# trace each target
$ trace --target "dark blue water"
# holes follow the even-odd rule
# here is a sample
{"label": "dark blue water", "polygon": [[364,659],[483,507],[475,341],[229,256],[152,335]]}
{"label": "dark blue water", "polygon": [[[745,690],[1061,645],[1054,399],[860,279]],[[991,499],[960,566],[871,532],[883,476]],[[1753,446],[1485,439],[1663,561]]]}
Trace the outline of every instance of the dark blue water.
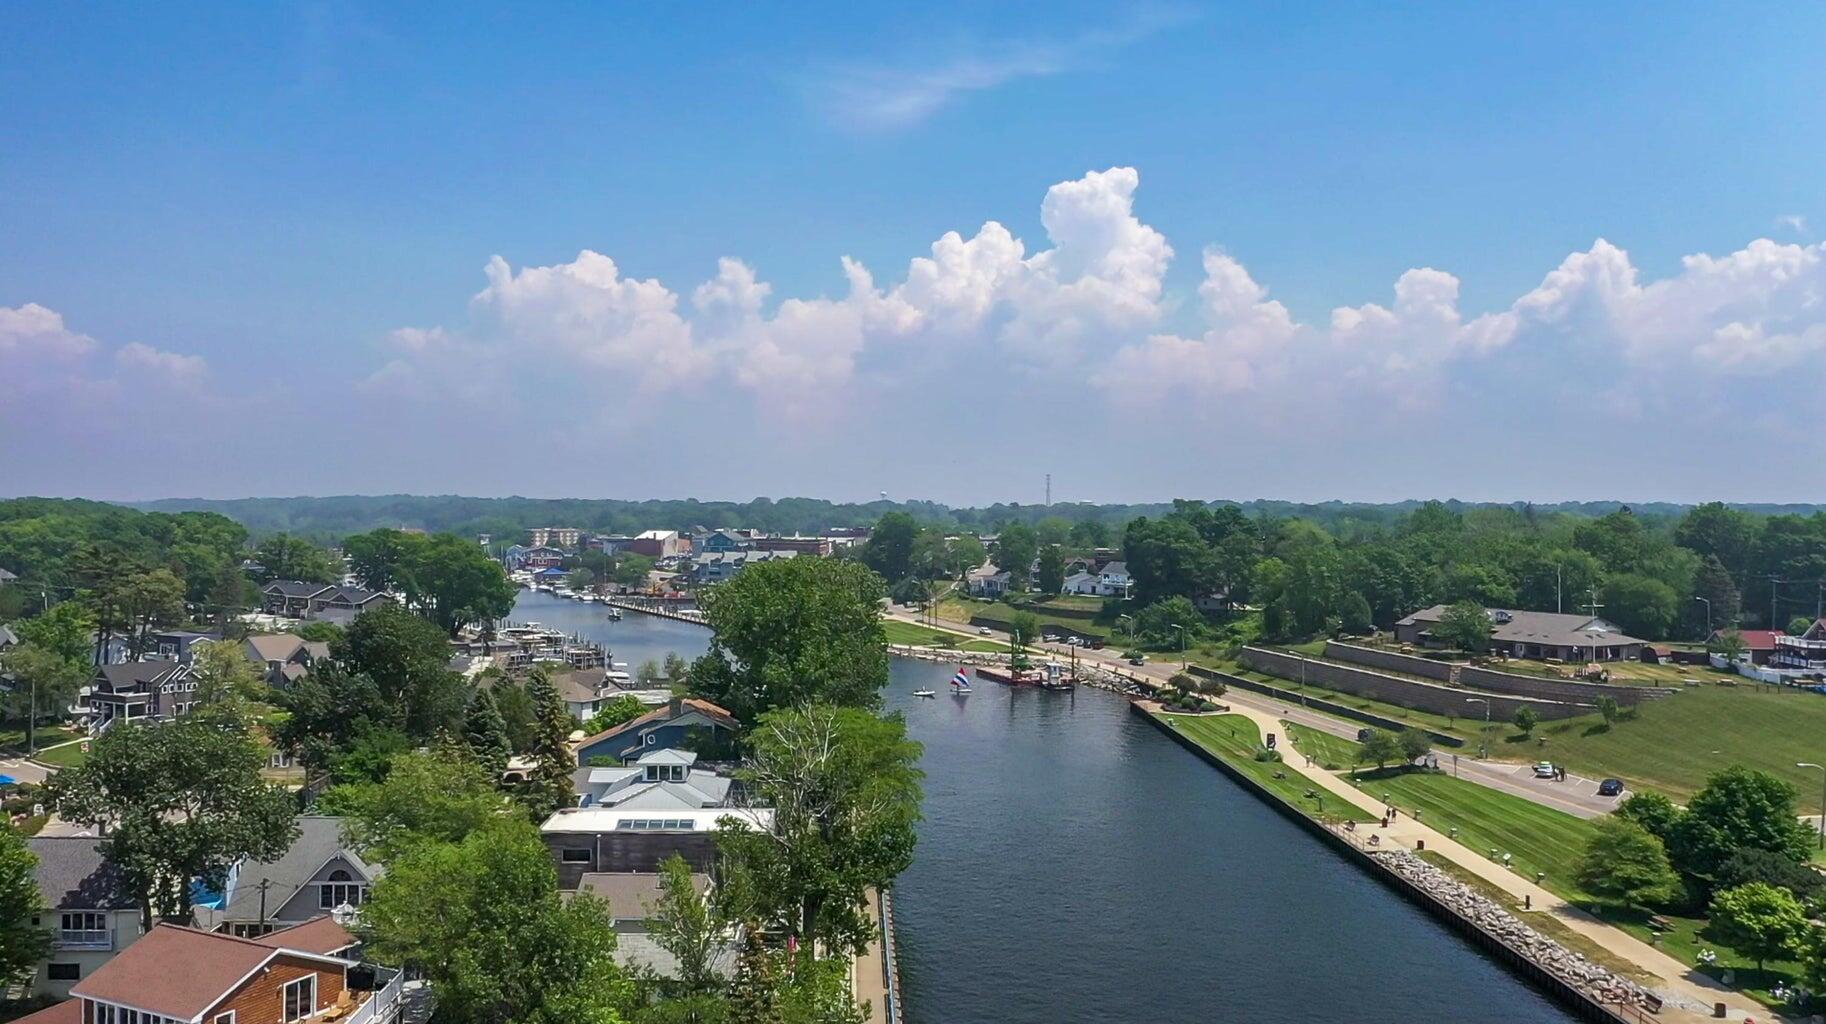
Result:
{"label": "dark blue water", "polygon": [[[904,997],[908,1024],[1075,1024],[1079,1022],[1479,1022],[1483,1024],[1565,1024],[1570,1016],[1127,711],[1126,701],[1096,690],[1056,694],[981,683],[967,700],[913,698],[914,688],[942,690],[954,666],[896,659],[886,702],[925,746],[926,794],[918,852],[894,891]],[[704,651],[707,634],[696,626],[632,614],[618,624],[605,621],[600,607],[525,594],[515,614],[605,642],[630,665],[673,649],[689,659]]]}

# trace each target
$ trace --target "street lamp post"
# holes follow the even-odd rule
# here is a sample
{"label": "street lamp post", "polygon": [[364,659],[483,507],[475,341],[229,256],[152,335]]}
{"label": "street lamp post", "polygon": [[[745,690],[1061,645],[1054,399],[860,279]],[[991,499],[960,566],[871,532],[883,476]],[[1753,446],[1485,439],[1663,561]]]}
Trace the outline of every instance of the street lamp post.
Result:
{"label": "street lamp post", "polygon": [[1806,762],[1796,763],[1796,768],[1812,768],[1821,770],[1823,774],[1823,784],[1821,814],[1819,829],[1819,843],[1821,849],[1826,849],[1826,767],[1816,763]]}
{"label": "street lamp post", "polygon": [[1712,616],[1712,602],[1708,599],[1704,597],[1694,596],[1694,600],[1704,604],[1706,609],[1706,625],[1708,640],[1711,636],[1713,631]]}
{"label": "street lamp post", "polygon": [[1186,629],[1183,625],[1177,624],[1173,624],[1173,628],[1179,631],[1181,644],[1182,662],[1182,671],[1189,669],[1189,661],[1187,657],[1186,634]]}
{"label": "street lamp post", "polygon": [[1480,734],[1480,759],[1487,758],[1488,754],[1487,744],[1490,721],[1490,702],[1485,698],[1465,698],[1466,703],[1479,703],[1484,705],[1485,713],[1484,717],[1485,727]]}

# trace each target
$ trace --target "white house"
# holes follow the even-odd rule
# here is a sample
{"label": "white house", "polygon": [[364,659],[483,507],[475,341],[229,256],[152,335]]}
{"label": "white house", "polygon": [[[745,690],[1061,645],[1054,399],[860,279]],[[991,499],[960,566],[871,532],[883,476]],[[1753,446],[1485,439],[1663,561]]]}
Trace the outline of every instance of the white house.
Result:
{"label": "white house", "polygon": [[984,598],[999,598],[1007,592],[1010,586],[1011,574],[1006,571],[999,571],[992,565],[985,565],[970,572],[966,579],[966,586],[972,596]]}
{"label": "white house", "polygon": [[1124,562],[1114,560],[1095,573],[1084,571],[1075,573],[1065,579],[1063,593],[1109,597],[1127,597],[1133,582]]}

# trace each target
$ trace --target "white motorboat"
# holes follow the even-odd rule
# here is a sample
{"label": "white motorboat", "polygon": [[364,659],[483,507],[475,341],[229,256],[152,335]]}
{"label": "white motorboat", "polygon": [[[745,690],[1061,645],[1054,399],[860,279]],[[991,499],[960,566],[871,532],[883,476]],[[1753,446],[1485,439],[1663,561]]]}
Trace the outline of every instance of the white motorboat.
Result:
{"label": "white motorboat", "polygon": [[914,697],[929,698],[934,698],[936,695],[935,691],[928,689],[921,689],[913,691]]}

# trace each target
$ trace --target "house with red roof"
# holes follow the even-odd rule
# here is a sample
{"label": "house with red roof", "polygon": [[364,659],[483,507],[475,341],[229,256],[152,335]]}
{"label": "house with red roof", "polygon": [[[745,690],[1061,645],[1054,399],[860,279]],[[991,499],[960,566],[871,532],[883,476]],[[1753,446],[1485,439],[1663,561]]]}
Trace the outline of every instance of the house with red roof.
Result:
{"label": "house with red roof", "polygon": [[[1745,652],[1753,664],[1760,665],[1769,663],[1776,649],[1778,638],[1785,635],[1780,630],[1736,630],[1745,645]],[[1713,641],[1732,630],[1723,629],[1714,631],[1712,637]]]}
{"label": "house with red roof", "polygon": [[329,1024],[390,1024],[399,1018],[402,1002],[399,974],[365,966],[351,956],[357,941],[340,923],[327,915],[253,940],[162,923],[73,987],[69,1000],[20,1019],[25,1024],[283,1024],[307,1020]]}

